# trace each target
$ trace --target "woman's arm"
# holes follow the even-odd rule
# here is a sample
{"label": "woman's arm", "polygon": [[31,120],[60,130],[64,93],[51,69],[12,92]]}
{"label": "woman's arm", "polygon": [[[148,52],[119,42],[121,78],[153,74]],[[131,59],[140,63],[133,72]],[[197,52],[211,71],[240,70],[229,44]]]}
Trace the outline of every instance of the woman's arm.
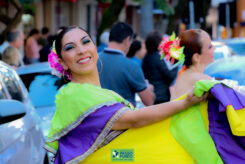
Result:
{"label": "woman's arm", "polygon": [[190,106],[195,104],[206,99],[207,95],[207,94],[204,95],[200,98],[197,97],[193,95],[193,92],[187,95],[185,99],[177,101],[173,101],[156,105],[149,106],[136,111],[128,111],[120,117],[114,125],[113,124],[112,130],[119,130],[131,128],[137,128],[156,122],[164,119],[180,111],[185,109]]}

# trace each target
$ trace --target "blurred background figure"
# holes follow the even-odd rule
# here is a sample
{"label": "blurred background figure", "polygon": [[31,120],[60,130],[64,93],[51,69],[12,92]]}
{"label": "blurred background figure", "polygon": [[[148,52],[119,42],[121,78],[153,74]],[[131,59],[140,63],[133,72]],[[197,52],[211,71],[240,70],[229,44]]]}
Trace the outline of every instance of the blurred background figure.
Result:
{"label": "blurred background figure", "polygon": [[116,22],[112,27],[110,33],[108,47],[103,50],[99,55],[99,60],[97,65],[99,73],[101,86],[108,89],[112,90],[116,92],[135,106],[136,102],[135,96],[137,92],[142,101],[144,105],[152,105],[154,101],[155,97],[153,90],[154,89],[152,85],[148,84],[145,80],[142,70],[137,64],[127,58],[126,55],[128,53],[133,37],[133,30],[131,26],[123,22]]}
{"label": "blurred background figure", "polygon": [[97,48],[97,52],[99,53],[103,51],[105,47],[106,48],[108,46],[109,38],[109,30],[108,32],[107,30],[103,32],[100,37],[100,44]]}
{"label": "blurred background figure", "polygon": [[43,27],[41,31],[41,37],[47,39],[48,38],[50,34],[49,33],[49,28],[47,27]]}
{"label": "blurred background figure", "polygon": [[[14,29],[13,29],[9,32],[8,32],[6,40],[0,45],[0,54],[3,54],[3,53],[6,49],[8,46],[12,46],[18,49],[19,52],[21,52],[22,49],[24,44],[24,35],[22,31]],[[19,53],[20,57],[21,65],[23,65],[23,55],[20,53]],[[1,55],[0,56],[2,57]]]}
{"label": "blurred background figure", "polygon": [[43,27],[41,31],[41,34],[37,40],[39,45],[41,45],[42,48],[46,46],[48,44],[49,30],[47,27]]}
{"label": "blurred background figure", "polygon": [[10,31],[7,37],[7,41],[8,41],[10,46],[12,46],[16,48],[20,51],[23,47],[24,43],[24,35],[22,31],[17,30],[14,30]]}
{"label": "blurred background figure", "polygon": [[49,30],[47,27],[43,27],[41,33],[41,37],[39,38],[39,42],[40,42],[42,47],[39,52],[40,56],[39,60],[40,62],[44,62],[48,61],[48,56],[51,50],[53,42],[55,38],[55,36],[54,35],[50,35]]}
{"label": "blurred background figure", "polygon": [[56,35],[60,33],[60,32],[66,28],[66,26],[60,26],[57,31],[56,34]]}
{"label": "blurred background figure", "polygon": [[143,41],[142,40],[142,38],[136,33],[134,33],[133,38],[135,40]]}
{"label": "blurred background figure", "polygon": [[13,67],[15,69],[20,66],[20,59],[19,50],[16,48],[12,46],[10,46],[6,48],[2,55],[2,60],[6,63]]}
{"label": "blurred background figure", "polygon": [[23,60],[23,56],[24,56],[22,52],[23,49],[22,49],[24,45],[24,35],[22,31],[18,30],[13,29],[15,30],[10,31],[7,37],[7,40],[9,44],[9,46],[15,47],[18,51],[19,59],[19,63],[22,67],[24,64]]}
{"label": "blurred background figure", "polygon": [[39,54],[40,47],[39,46],[37,40],[39,37],[39,31],[36,29],[32,29],[29,34],[26,40],[25,47],[25,63],[27,64],[31,64],[39,62],[40,55]]}
{"label": "blurred background figure", "polygon": [[4,51],[9,45],[8,41],[6,39],[5,41],[3,35],[0,35],[0,61],[2,59],[2,55]]}
{"label": "blurred background figure", "polygon": [[133,61],[140,66],[141,69],[142,66],[142,60],[145,56],[146,52],[145,45],[144,43],[138,40],[134,40],[130,46],[129,51],[127,54],[127,57],[131,60]]}
{"label": "blurred background figure", "polygon": [[175,79],[178,71],[178,67],[176,67],[172,69],[168,68],[167,64],[166,64],[165,60],[160,60],[160,53],[158,47],[162,40],[162,36],[160,32],[156,31],[149,33],[146,38],[145,43],[147,51],[145,58],[143,60],[142,66],[144,74],[146,79],[148,79],[150,84],[154,85],[154,90],[156,97],[154,104],[157,104],[165,102],[170,101],[170,92],[169,88]]}
{"label": "blurred background figure", "polygon": [[41,48],[39,52],[40,56],[39,61],[42,62],[47,62],[48,60],[48,56],[51,50],[53,45],[53,41],[55,40],[56,35],[64,29],[67,27],[63,26],[60,26],[56,33],[57,34],[52,35],[48,33],[48,36],[46,33],[45,37],[47,37],[46,44]]}
{"label": "blurred background figure", "polygon": [[47,45],[46,45],[39,51],[40,57],[39,61],[41,62],[45,62],[48,61],[48,56],[51,50],[53,42],[55,38],[55,36],[51,35],[47,38]]}

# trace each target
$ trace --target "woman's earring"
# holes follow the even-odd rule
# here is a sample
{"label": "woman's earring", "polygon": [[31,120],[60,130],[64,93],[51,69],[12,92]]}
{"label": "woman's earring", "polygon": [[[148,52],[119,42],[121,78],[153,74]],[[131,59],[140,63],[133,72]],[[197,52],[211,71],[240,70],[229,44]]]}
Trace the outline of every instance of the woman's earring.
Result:
{"label": "woman's earring", "polygon": [[100,58],[98,58],[99,61],[101,66],[100,69],[99,74],[102,72],[103,68],[103,64]]}
{"label": "woman's earring", "polygon": [[69,72],[69,70],[63,70],[62,75],[63,79],[66,83],[70,81],[69,80],[71,81],[71,76]]}

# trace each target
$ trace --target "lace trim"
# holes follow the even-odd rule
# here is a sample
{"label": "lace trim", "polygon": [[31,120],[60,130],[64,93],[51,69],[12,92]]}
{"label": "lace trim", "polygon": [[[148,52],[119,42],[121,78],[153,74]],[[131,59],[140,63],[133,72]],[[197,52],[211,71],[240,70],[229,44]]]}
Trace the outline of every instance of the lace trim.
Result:
{"label": "lace trim", "polygon": [[113,131],[105,137],[105,138],[101,144],[101,145],[98,146],[98,150],[99,149],[111,142],[112,140],[127,130],[119,130],[121,131],[117,130],[117,131]]}
{"label": "lace trim", "polygon": [[79,125],[88,115],[94,112],[98,109],[104,106],[108,106],[113,105],[119,102],[115,101],[112,101],[110,102],[109,102],[101,104],[98,105],[93,107],[85,112],[77,119],[65,128],[53,136],[49,138],[46,139],[46,142],[50,143],[56,141],[62,137],[63,136],[64,136]]}
{"label": "lace trim", "polygon": [[101,145],[101,144],[106,136],[110,131],[115,122],[119,119],[119,117],[127,111],[130,110],[128,107],[120,107],[122,108],[118,110],[110,119],[107,123],[102,131],[98,136],[96,140],[90,148],[83,154],[65,163],[68,164],[76,164],[80,162],[85,159],[85,158],[91,154],[96,150],[97,150],[99,145]]}

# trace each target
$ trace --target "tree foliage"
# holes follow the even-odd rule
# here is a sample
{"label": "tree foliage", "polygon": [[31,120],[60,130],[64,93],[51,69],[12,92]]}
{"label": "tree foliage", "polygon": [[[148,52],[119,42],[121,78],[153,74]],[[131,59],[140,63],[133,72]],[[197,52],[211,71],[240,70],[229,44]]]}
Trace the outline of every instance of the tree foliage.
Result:
{"label": "tree foliage", "polygon": [[[105,11],[102,17],[101,23],[98,29],[97,36],[97,44],[99,44],[99,38],[102,33],[105,29],[110,28],[113,23],[117,20],[121,11],[125,5],[125,0],[96,0],[99,2],[110,2],[110,4],[108,8]],[[166,15],[172,15],[174,14],[174,10],[169,4],[167,0],[155,0],[155,1],[160,9],[162,9]],[[138,2],[141,4],[139,5],[143,5],[143,0],[133,0],[134,2]]]}
{"label": "tree foliage", "polygon": [[7,35],[10,30],[17,27],[21,21],[22,15],[24,12],[24,10],[21,4],[18,0],[9,0],[8,2],[13,5],[13,6],[16,10],[16,12],[14,16],[12,17],[11,18],[8,14],[4,13],[3,8],[0,8],[0,23],[1,21],[4,25],[5,23],[6,28],[2,31],[1,35],[0,44],[5,40],[6,40]]}
{"label": "tree foliage", "polygon": [[[183,19],[183,15],[187,16],[189,20],[189,14],[188,5],[190,0],[179,0],[178,3],[175,8],[175,14],[168,17],[169,21],[166,33],[169,34],[171,34],[174,30],[174,32],[178,33],[179,29],[179,24],[182,17]],[[210,8],[211,0],[199,1],[201,0],[192,0],[194,3],[194,13],[196,21],[197,23],[198,21],[197,19],[203,18],[203,22],[199,22],[201,26],[202,29],[206,29],[205,17],[207,16],[209,8]]]}
{"label": "tree foliage", "polygon": [[125,0],[111,0],[111,2],[108,8],[106,8],[102,17],[102,19],[99,27],[97,33],[98,31],[97,36],[97,44],[101,43],[100,42],[99,38],[100,36],[103,32],[103,31],[112,26],[114,22],[118,20],[119,15],[125,4]]}
{"label": "tree foliage", "polygon": [[164,11],[164,13],[168,16],[173,15],[175,12],[173,7],[169,5],[168,1],[164,0],[155,0],[157,4],[157,5],[160,9]]}
{"label": "tree foliage", "polygon": [[178,3],[174,9],[176,11],[174,15],[170,15],[168,19],[169,19],[166,33],[170,35],[173,31],[177,33],[178,33],[179,21],[185,10],[188,6],[188,1],[190,0],[179,0]]}

